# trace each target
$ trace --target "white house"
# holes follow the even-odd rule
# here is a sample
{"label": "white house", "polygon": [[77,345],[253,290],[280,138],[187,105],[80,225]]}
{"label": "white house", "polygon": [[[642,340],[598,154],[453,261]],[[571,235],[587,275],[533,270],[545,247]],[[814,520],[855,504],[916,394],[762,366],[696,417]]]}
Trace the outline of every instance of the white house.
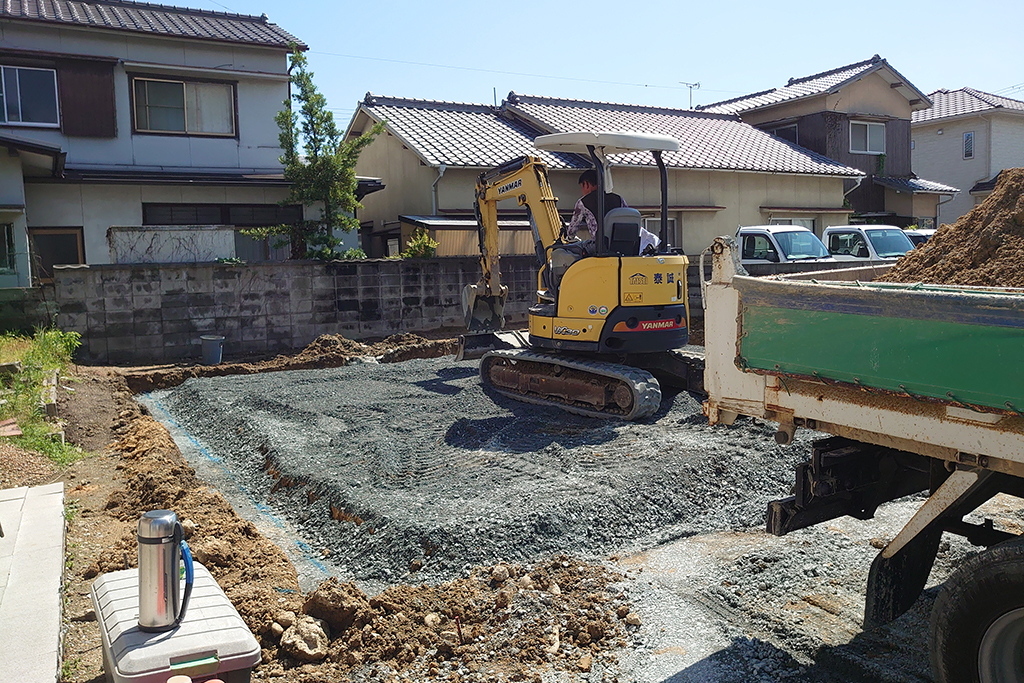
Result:
{"label": "white house", "polygon": [[968,88],[956,90],[939,90],[929,95],[934,106],[914,113],[912,119],[912,156],[914,169],[941,182],[970,190],[959,194],[951,201],[939,205],[938,223],[952,223],[987,197],[994,187],[994,179],[1002,169],[1024,166],[1024,102]]}
{"label": "white house", "polygon": [[[289,94],[288,56],[291,45],[306,46],[266,18],[117,0],[10,0],[0,4],[0,145],[10,152],[0,158],[0,287],[30,286],[34,275],[45,280],[54,264],[130,261],[201,260],[237,256],[251,261],[269,258],[268,245],[240,235],[235,229],[281,223],[302,218],[302,207],[277,204],[287,196],[274,117]],[[185,229],[181,226],[205,226],[203,230]]]}

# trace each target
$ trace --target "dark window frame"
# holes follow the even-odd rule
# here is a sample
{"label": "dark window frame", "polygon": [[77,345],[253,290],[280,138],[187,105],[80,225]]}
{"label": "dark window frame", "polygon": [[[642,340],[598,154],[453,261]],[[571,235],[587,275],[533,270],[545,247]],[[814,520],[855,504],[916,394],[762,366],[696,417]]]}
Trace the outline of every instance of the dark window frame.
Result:
{"label": "dark window frame", "polygon": [[[34,240],[37,235],[65,235],[69,234],[77,236],[78,258],[78,264],[86,264],[86,259],[84,237],[84,226],[55,226],[51,227],[29,227],[27,231],[30,248],[30,250],[34,257],[39,255]],[[38,276],[40,283],[49,284],[53,282],[53,278],[45,276],[41,272]]]}
{"label": "dark window frame", "polygon": [[[885,155],[887,148],[887,136],[888,130],[885,122],[871,121],[852,119],[849,122],[849,152],[852,154],[858,154],[878,156]],[[878,151],[870,150],[871,130],[871,126],[881,126],[883,131],[882,140],[882,150]],[[859,150],[854,148],[854,143],[853,128],[856,124],[865,126],[865,150]]]}
{"label": "dark window frame", "polygon": [[[133,135],[146,135],[180,137],[190,137],[239,140],[238,81],[187,77],[170,76],[163,74],[141,73],[132,72],[127,74],[128,80],[132,128]],[[232,96],[233,134],[220,133],[190,132],[187,129],[187,99],[185,103],[186,117],[186,131],[165,131],[142,129],[138,128],[136,102],[136,85],[137,80],[178,83],[182,84],[183,90],[186,83],[205,83],[231,86]]]}
{"label": "dark window frame", "polygon": [[[289,223],[287,211],[297,212],[296,222],[303,220],[302,206],[298,204],[293,204],[282,206],[277,204],[231,203],[220,204],[216,203],[142,203],[143,225],[227,225],[244,228],[267,226],[268,222],[261,221],[243,222],[233,221],[231,215],[232,209],[256,209],[265,210],[271,208],[276,208],[282,220],[276,222],[269,222],[270,225],[285,224]],[[219,220],[214,223],[199,221],[191,221],[179,222],[163,220],[158,220],[152,214],[160,210],[191,209],[219,212]]]}
{"label": "dark window frame", "polygon": [[14,222],[0,222],[0,240],[2,240],[7,263],[0,257],[0,275],[6,275],[17,274],[17,246],[15,242],[14,227]]}
{"label": "dark window frame", "polygon": [[[967,131],[963,133],[962,154],[962,158],[965,160],[971,160],[975,158],[975,154],[974,150],[975,144],[975,131]],[[968,154],[968,145],[970,148],[970,154]]]}

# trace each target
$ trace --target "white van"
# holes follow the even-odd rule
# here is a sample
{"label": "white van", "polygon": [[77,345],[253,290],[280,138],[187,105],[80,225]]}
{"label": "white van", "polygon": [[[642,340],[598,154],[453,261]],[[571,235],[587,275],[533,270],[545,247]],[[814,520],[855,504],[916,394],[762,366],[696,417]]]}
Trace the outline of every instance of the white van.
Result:
{"label": "white van", "polygon": [[754,226],[740,227],[736,235],[741,248],[741,263],[745,265],[775,263],[782,263],[816,261],[834,261],[825,246],[812,231],[802,227],[790,225],[762,225]]}
{"label": "white van", "polygon": [[901,228],[888,225],[847,225],[826,227],[823,233],[823,240],[831,255],[837,260],[895,260],[914,248],[913,243]]}

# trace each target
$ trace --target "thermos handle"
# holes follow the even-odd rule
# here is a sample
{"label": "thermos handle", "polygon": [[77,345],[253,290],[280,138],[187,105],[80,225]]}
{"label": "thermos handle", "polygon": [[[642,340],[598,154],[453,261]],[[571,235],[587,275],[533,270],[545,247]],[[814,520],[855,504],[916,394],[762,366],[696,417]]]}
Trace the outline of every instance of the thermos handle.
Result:
{"label": "thermos handle", "polygon": [[193,561],[190,550],[186,542],[183,538],[183,529],[179,523],[175,530],[175,535],[179,541],[180,552],[185,568],[185,586],[182,601],[179,612],[174,621],[174,627],[177,627],[185,617],[188,604],[193,587],[194,579],[194,568]]}

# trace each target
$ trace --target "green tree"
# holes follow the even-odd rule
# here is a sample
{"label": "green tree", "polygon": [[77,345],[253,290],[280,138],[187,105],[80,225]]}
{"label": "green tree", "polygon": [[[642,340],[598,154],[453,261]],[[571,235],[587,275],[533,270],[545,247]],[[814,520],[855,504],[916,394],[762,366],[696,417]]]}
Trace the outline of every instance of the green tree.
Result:
{"label": "green tree", "polygon": [[[292,224],[272,226],[245,231],[249,235],[260,238],[272,236],[286,237],[291,243],[291,259],[312,258],[327,259],[338,258],[334,248],[341,242],[334,235],[335,230],[351,231],[359,226],[352,214],[361,206],[354,195],[357,184],[355,169],[359,154],[384,128],[380,122],[358,138],[345,142],[324,97],[313,84],[313,73],[307,70],[306,57],[293,44],[290,62],[292,93],[275,119],[280,130],[279,139],[283,154],[280,159],[285,168],[283,177],[290,182],[290,193],[281,205],[297,204],[319,206],[320,217]],[[299,151],[300,140],[303,153]]]}

